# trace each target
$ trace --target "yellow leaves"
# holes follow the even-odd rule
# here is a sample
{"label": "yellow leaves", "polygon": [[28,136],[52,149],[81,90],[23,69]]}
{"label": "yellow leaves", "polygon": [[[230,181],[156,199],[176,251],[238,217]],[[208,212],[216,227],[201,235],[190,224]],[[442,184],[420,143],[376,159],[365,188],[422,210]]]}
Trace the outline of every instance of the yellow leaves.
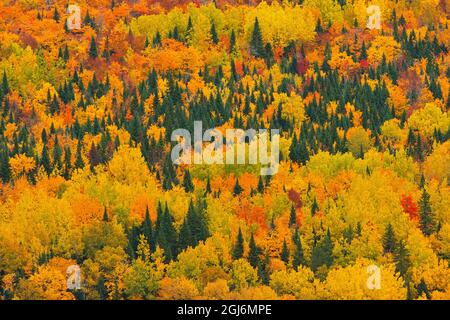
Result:
{"label": "yellow leaves", "polygon": [[4,136],[8,139],[12,139],[14,132],[16,132],[17,128],[17,125],[14,123],[7,123],[5,127]]}
{"label": "yellow leaves", "polygon": [[293,119],[296,126],[300,127],[301,123],[305,120],[305,111],[303,102],[301,96],[299,96],[294,93],[289,96],[285,93],[274,93],[274,100],[273,105],[275,109],[275,113],[280,103],[282,106],[282,115],[283,119],[289,120]]}
{"label": "yellow leaves", "polygon": [[314,274],[309,268],[305,267],[299,267],[298,271],[290,270],[292,271],[278,271],[273,273],[270,278],[270,287],[275,290],[278,295],[293,295],[297,299],[304,300],[308,300],[316,298],[316,290],[314,282]]}
{"label": "yellow leaves", "polygon": [[439,181],[444,181],[449,179],[450,167],[450,141],[447,141],[442,144],[436,144],[433,151],[426,159],[424,165],[424,172],[426,177],[435,179]]}
{"label": "yellow leaves", "polygon": [[29,157],[28,157],[24,154],[18,154],[11,158],[10,158],[9,162],[13,176],[17,178],[18,177],[24,174],[26,174],[30,172],[35,166],[35,162],[33,158]]}
{"label": "yellow leaves", "polygon": [[444,112],[434,103],[426,103],[424,108],[414,111],[408,120],[408,126],[413,129],[418,130],[423,134],[428,137],[432,136],[435,130],[440,130],[442,134],[447,131],[450,125],[450,118],[448,112]]}
{"label": "yellow leaves", "polygon": [[46,265],[47,266],[40,267],[37,272],[32,275],[29,279],[23,280],[25,279],[20,280],[16,294],[18,299],[33,300],[74,300],[74,295],[67,290],[66,276],[59,270],[53,267]]}
{"label": "yellow leaves", "polygon": [[256,16],[260,25],[263,37],[265,42],[270,42],[274,48],[276,46],[285,47],[291,41],[309,41],[313,39],[315,34],[314,28],[315,22],[312,16],[305,10],[299,6],[293,6],[286,3],[282,6],[277,2],[273,2],[270,5],[263,1],[255,8],[248,9],[245,18],[245,24],[244,28],[249,40],[251,37]]}
{"label": "yellow leaves", "polygon": [[159,297],[164,300],[190,300],[195,298],[199,293],[196,287],[191,280],[184,277],[180,278],[173,279],[166,277],[161,280],[160,284]]}
{"label": "yellow leaves", "polygon": [[380,268],[380,289],[369,289],[367,284],[370,274],[367,269],[369,265],[374,264],[369,261],[364,259],[358,259],[353,265],[345,267],[338,267],[329,271],[322,293],[324,299],[351,300],[370,299],[393,300],[402,300],[406,298],[406,288],[403,287],[403,281],[395,272],[395,267],[391,265],[376,266]]}
{"label": "yellow leaves", "polygon": [[401,52],[401,47],[399,43],[391,36],[377,36],[371,43],[370,47],[367,51],[369,63],[377,65],[382,61],[384,55],[387,62],[391,62],[397,59]]}
{"label": "yellow leaves", "polygon": [[351,127],[347,132],[348,149],[356,156],[361,154],[361,152],[365,152],[369,149],[371,145],[370,134],[370,130],[367,130],[362,127]]}
{"label": "yellow leaves", "polygon": [[144,184],[148,179],[149,173],[148,168],[142,155],[138,148],[132,148],[127,145],[121,145],[115,153],[108,165],[108,170],[114,180],[123,183],[130,185],[139,184],[139,183]]}
{"label": "yellow leaves", "polygon": [[337,46],[332,47],[332,56],[329,62],[331,68],[334,69],[338,69],[342,75],[348,75],[355,71],[356,71],[359,66],[359,64],[353,61],[353,60],[352,56],[347,55],[346,51],[341,52]]}

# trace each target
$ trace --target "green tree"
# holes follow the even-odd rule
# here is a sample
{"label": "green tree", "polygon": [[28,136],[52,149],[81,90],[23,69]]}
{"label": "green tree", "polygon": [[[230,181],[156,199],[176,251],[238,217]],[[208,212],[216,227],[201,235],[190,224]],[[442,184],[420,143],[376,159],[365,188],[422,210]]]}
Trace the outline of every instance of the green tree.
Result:
{"label": "green tree", "polygon": [[237,237],[236,242],[232,250],[232,258],[235,260],[239,259],[243,257],[244,247],[244,242],[242,233],[240,227],[238,233]]}

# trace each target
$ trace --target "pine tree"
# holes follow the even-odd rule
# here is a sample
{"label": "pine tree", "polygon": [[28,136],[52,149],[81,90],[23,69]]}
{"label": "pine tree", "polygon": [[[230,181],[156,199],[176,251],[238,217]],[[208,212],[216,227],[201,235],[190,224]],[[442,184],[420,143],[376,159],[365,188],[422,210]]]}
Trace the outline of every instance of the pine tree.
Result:
{"label": "pine tree", "polygon": [[75,168],[80,169],[84,167],[84,162],[82,156],[82,145],[81,140],[78,140],[76,156],[75,157],[75,163],[74,161]]}
{"label": "pine tree", "polygon": [[259,193],[263,193],[264,191],[264,184],[262,178],[262,176],[259,176],[258,184],[257,188]]}
{"label": "pine tree", "polygon": [[431,207],[430,200],[430,196],[424,188],[422,194],[420,201],[419,202],[420,227],[424,235],[429,236],[436,231],[436,223],[434,219],[434,215]]}
{"label": "pine tree", "polygon": [[243,190],[241,186],[239,185],[239,181],[237,178],[236,181],[233,191],[233,195],[236,196],[240,195],[241,194]]}
{"label": "pine tree", "polygon": [[194,186],[192,182],[189,170],[185,170],[183,181],[183,186],[185,191],[189,193],[194,191]]}
{"label": "pine tree", "polygon": [[286,264],[290,263],[289,262],[289,250],[285,239],[284,238],[283,245],[280,258]]}
{"label": "pine tree", "polygon": [[289,222],[289,227],[291,228],[297,224],[297,217],[296,210],[293,204],[291,207]]}
{"label": "pine tree", "polygon": [[56,7],[54,8],[53,19],[58,23],[60,20],[60,15]]}
{"label": "pine tree", "polygon": [[94,59],[98,57],[98,51],[96,42],[93,36],[92,35],[89,49],[89,56]]}
{"label": "pine tree", "polygon": [[318,243],[314,246],[312,250],[311,261],[311,268],[315,273],[320,266],[324,265],[328,267],[332,266],[333,260],[333,253],[332,255],[333,248],[333,244],[331,238],[330,232],[328,229],[326,236]]}
{"label": "pine tree", "polygon": [[311,208],[311,215],[313,216],[319,211],[319,207],[317,201],[316,197],[315,199],[314,197],[313,202]]}
{"label": "pine tree", "polygon": [[383,247],[384,253],[394,253],[396,249],[396,239],[394,231],[391,223],[389,223],[386,228],[385,232],[383,236]]}
{"label": "pine tree", "polygon": [[249,251],[248,260],[251,266],[255,268],[259,265],[260,261],[259,254],[260,254],[260,250],[255,243],[253,233],[252,233],[250,238],[249,245]]}
{"label": "pine tree", "polygon": [[400,273],[401,276],[405,277],[411,265],[410,257],[410,253],[406,247],[404,240],[401,240],[398,245],[394,256],[394,260],[396,265],[396,271]]}
{"label": "pine tree", "polygon": [[45,143],[42,150],[40,161],[41,160],[40,164],[42,165],[44,169],[48,176],[49,175],[50,175],[52,171],[51,165],[50,163],[50,159],[47,146]]}
{"label": "pine tree", "polygon": [[240,227],[239,229],[236,242],[232,250],[232,258],[235,260],[239,259],[243,257],[244,247],[244,242],[242,234]]}
{"label": "pine tree", "polygon": [[207,180],[207,181],[205,189],[205,193],[210,194],[212,192],[210,183],[210,179],[208,175]]}
{"label": "pine tree", "polygon": [[297,270],[300,265],[302,265],[306,266],[306,261],[304,256],[303,247],[301,241],[300,234],[298,228],[296,228],[293,238],[294,250],[294,252],[292,264],[294,269]]}
{"label": "pine tree", "polygon": [[250,46],[250,50],[253,55],[260,58],[264,58],[265,57],[264,46],[262,35],[259,24],[258,18],[256,16],[255,20],[251,39]]}
{"label": "pine tree", "polygon": [[214,22],[211,25],[210,33],[211,35],[211,39],[213,43],[217,45],[219,43],[219,39],[218,36]]}
{"label": "pine tree", "polygon": [[426,284],[424,279],[422,278],[417,288],[417,294],[419,297],[423,295],[421,294],[425,294],[426,298],[429,300],[431,299],[431,295],[429,290]]}
{"label": "pine tree", "polygon": [[155,243],[153,234],[153,230],[152,221],[151,222],[148,206],[146,208],[145,216],[144,220],[142,224],[142,232],[145,238],[150,246],[150,248],[153,252],[155,249]]}
{"label": "pine tree", "polygon": [[267,285],[269,284],[270,277],[269,275],[269,271],[270,259],[268,254],[265,254],[265,258],[259,263],[257,272],[262,284]]}
{"label": "pine tree", "polygon": [[229,53],[231,54],[237,51],[236,44],[236,37],[234,29],[233,29],[230,36],[230,42]]}
{"label": "pine tree", "polygon": [[108,213],[106,208],[105,206],[102,220],[104,222],[108,222],[109,220],[109,218]]}

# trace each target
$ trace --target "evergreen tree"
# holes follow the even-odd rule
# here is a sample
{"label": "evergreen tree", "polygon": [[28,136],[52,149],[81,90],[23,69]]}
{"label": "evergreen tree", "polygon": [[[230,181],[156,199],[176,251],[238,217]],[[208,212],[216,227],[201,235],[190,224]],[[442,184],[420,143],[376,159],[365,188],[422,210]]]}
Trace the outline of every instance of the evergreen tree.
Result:
{"label": "evergreen tree", "polygon": [[384,253],[394,253],[396,249],[396,243],[397,243],[394,231],[391,223],[389,223],[386,228],[385,232],[383,236],[383,247]]}
{"label": "evergreen tree", "polygon": [[183,182],[183,186],[186,192],[193,192],[194,190],[194,186],[192,182],[189,170],[185,170],[185,172]]}
{"label": "evergreen tree", "polygon": [[96,42],[93,36],[92,35],[89,49],[89,56],[94,59],[98,57],[98,51]]}
{"label": "evergreen tree", "polygon": [[291,207],[289,222],[289,227],[291,228],[297,224],[297,215],[296,210],[293,204]]}
{"label": "evergreen tree", "polygon": [[55,5],[53,16],[53,19],[58,23],[60,20],[60,15]]}
{"label": "evergreen tree", "polygon": [[424,235],[429,236],[436,231],[436,224],[430,202],[430,196],[424,188],[422,194],[419,204],[420,227]]}
{"label": "evergreen tree", "polygon": [[50,175],[52,171],[51,165],[50,163],[50,159],[47,146],[48,145],[44,144],[41,155],[40,159],[41,163],[40,161],[41,167],[42,165],[44,169],[48,176],[49,175]]}
{"label": "evergreen tree", "polygon": [[315,273],[319,267],[324,265],[328,267],[332,266],[333,260],[333,244],[331,238],[330,232],[328,229],[327,233],[323,239],[313,247],[312,251],[311,260],[311,268]]}
{"label": "evergreen tree", "polygon": [[313,202],[311,208],[311,215],[313,216],[319,211],[319,207],[317,201],[317,200],[314,196]]}
{"label": "evergreen tree", "polygon": [[283,245],[280,258],[286,264],[290,263],[289,262],[289,250],[285,239],[284,238]]}
{"label": "evergreen tree", "polygon": [[155,243],[153,234],[153,230],[152,221],[151,222],[149,211],[147,206],[146,208],[145,217],[143,222],[142,225],[142,232],[149,245],[151,250],[154,251],[155,249]]}
{"label": "evergreen tree", "polygon": [[237,51],[236,44],[236,37],[234,29],[233,29],[230,36],[230,42],[229,53],[231,54]]}
{"label": "evergreen tree", "polygon": [[262,176],[259,176],[258,184],[257,188],[259,193],[263,193],[264,191],[264,184],[262,178]]}
{"label": "evergreen tree", "polygon": [[211,41],[214,42],[212,43],[217,45],[219,43],[219,39],[218,36],[214,22],[211,25],[210,33],[211,35]]}
{"label": "evergreen tree", "polygon": [[240,227],[239,229],[236,242],[232,250],[232,258],[235,260],[239,259],[243,257],[244,247],[244,242],[242,234]]}
{"label": "evergreen tree", "polygon": [[237,178],[236,181],[233,191],[233,195],[236,196],[241,194],[243,190],[239,183],[239,181]]}
{"label": "evergreen tree", "polygon": [[398,245],[394,256],[394,260],[396,265],[396,271],[400,273],[401,276],[405,277],[411,265],[410,257],[410,253],[406,247],[404,240],[401,240]]}
{"label": "evergreen tree", "polygon": [[417,294],[420,298],[424,293],[426,297],[429,301],[431,298],[431,294],[426,284],[424,279],[422,278],[417,288]]}
{"label": "evergreen tree", "polygon": [[300,234],[298,228],[295,231],[293,238],[294,250],[294,252],[292,264],[294,269],[297,270],[300,265],[302,265],[306,266],[306,261],[304,256],[303,247],[301,241]]}
{"label": "evergreen tree", "polygon": [[251,39],[250,46],[250,50],[253,55],[260,58],[264,58],[265,57],[264,46],[262,35],[259,24],[258,18],[256,16],[255,20]]}
{"label": "evergreen tree", "polygon": [[104,222],[108,222],[109,220],[109,218],[108,213],[106,208],[105,206],[102,220]]}
{"label": "evergreen tree", "polygon": [[252,233],[250,238],[249,245],[249,251],[248,260],[251,266],[255,268],[259,265],[260,261],[259,254],[260,254],[260,250],[255,243],[253,233]]}

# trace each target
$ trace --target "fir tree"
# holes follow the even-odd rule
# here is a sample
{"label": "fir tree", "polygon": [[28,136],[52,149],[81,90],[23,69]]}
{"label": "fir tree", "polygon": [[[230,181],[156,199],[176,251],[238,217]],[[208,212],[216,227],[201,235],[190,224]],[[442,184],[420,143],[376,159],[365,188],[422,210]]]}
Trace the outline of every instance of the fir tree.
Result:
{"label": "fir tree", "polygon": [[289,262],[289,250],[285,239],[284,238],[283,245],[280,258],[286,264],[290,263]]}
{"label": "fir tree", "polygon": [[430,196],[424,188],[422,194],[419,204],[420,227],[424,235],[429,236],[436,231],[436,224],[430,202]]}
{"label": "fir tree", "polygon": [[297,215],[296,210],[293,204],[291,207],[289,222],[289,227],[291,228],[297,224]]}
{"label": "fir tree", "polygon": [[185,170],[185,172],[183,180],[183,186],[186,192],[193,192],[194,190],[194,186],[192,182],[189,170]]}
{"label": "fir tree", "polygon": [[401,240],[398,245],[394,256],[394,260],[396,265],[396,271],[400,273],[401,276],[405,277],[411,265],[410,256],[409,250],[406,247],[404,240]]}
{"label": "fir tree", "polygon": [[236,196],[241,194],[243,190],[239,183],[239,181],[237,178],[236,181],[233,191],[233,195]]}
{"label": "fir tree", "polygon": [[249,245],[249,251],[248,260],[251,266],[255,268],[257,267],[260,262],[259,253],[260,255],[260,250],[255,243],[253,233],[252,233],[250,238]]}
{"label": "fir tree", "polygon": [[211,35],[211,40],[213,44],[217,45],[219,43],[219,39],[218,36],[214,22],[211,25],[210,33]]}
{"label": "fir tree", "polygon": [[89,56],[94,59],[98,57],[98,51],[96,42],[93,36],[92,35],[89,49]]}
{"label": "fir tree", "polygon": [[232,258],[235,260],[239,259],[243,257],[244,247],[244,242],[242,234],[240,227],[238,233],[237,237],[236,242],[232,250]]}
{"label": "fir tree", "polygon": [[391,223],[389,223],[386,228],[383,237],[383,247],[384,253],[394,253],[396,249],[396,243],[397,243],[394,231]]}
{"label": "fir tree", "polygon": [[264,50],[264,45],[262,35],[259,24],[258,18],[255,18],[255,20],[251,39],[250,46],[250,50],[253,55],[260,58],[264,58],[265,55]]}

